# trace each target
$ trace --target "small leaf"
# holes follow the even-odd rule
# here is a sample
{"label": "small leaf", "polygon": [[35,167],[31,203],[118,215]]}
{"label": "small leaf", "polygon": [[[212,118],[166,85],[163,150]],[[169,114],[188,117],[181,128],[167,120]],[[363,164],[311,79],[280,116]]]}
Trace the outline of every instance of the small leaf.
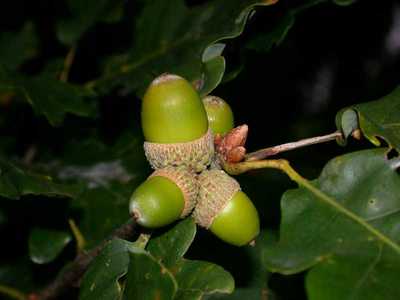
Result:
{"label": "small leaf", "polygon": [[159,299],[162,300],[173,299],[177,289],[177,284],[175,279],[168,269],[163,266],[158,260],[142,249],[136,248],[131,250],[129,257],[130,257],[129,270],[127,276],[123,299],[128,300],[132,299],[149,300]]}
{"label": "small leaf", "polygon": [[202,79],[203,83],[200,90],[198,91],[201,97],[203,97],[207,95],[211,92],[221,83],[223,76],[225,72],[225,60],[223,56],[218,56],[214,58],[207,61],[203,64],[203,77]]}
{"label": "small leaf", "polygon": [[22,64],[26,61],[32,58],[37,54],[38,48],[38,40],[33,23],[29,22],[26,22],[20,31],[16,33],[14,32],[0,32],[0,64],[2,64],[6,67],[11,70],[15,70]]}
{"label": "small leaf", "polygon": [[21,196],[29,194],[37,195],[56,196],[75,198],[79,192],[79,188],[76,186],[54,183],[50,177],[31,173],[13,165],[0,157],[0,196],[13,199],[19,199]]}
{"label": "small leaf", "polygon": [[339,130],[342,130],[347,137],[349,131],[355,127],[355,122],[358,121],[357,126],[368,140],[376,146],[380,146],[381,142],[378,137],[383,138],[388,143],[390,147],[394,148],[400,151],[400,87],[397,87],[394,91],[378,100],[370,102],[354,105],[348,108],[342,110],[337,114],[336,121]]}
{"label": "small leaf", "polygon": [[189,293],[191,297],[195,296],[195,299],[202,299],[197,296],[208,295],[218,293],[232,293],[234,289],[234,280],[232,276],[220,266],[210,263],[201,261],[189,260],[184,259],[171,269],[177,280],[179,288],[179,292],[176,298],[181,300],[189,298],[187,294]]}
{"label": "small leaf", "polygon": [[184,255],[190,246],[193,241],[196,234],[196,226],[192,218],[187,218],[180,222],[170,230],[162,235],[158,237],[151,239],[147,247],[147,249],[153,256],[161,261],[165,266],[169,268],[175,265]]}
{"label": "small leaf", "polygon": [[126,241],[119,239],[114,239],[108,243],[102,251],[93,261],[83,277],[79,295],[79,300],[117,300],[121,299],[122,293],[122,288],[119,282],[120,278],[126,274],[128,270],[129,260],[129,255],[128,251],[132,246],[132,244]]}
{"label": "small leaf", "polygon": [[68,232],[49,229],[39,228],[34,228],[31,233],[29,239],[29,254],[31,259],[34,263],[41,264],[45,264],[50,262],[54,260],[62,251],[65,247],[72,239],[71,235]]}
{"label": "small leaf", "polygon": [[77,116],[88,117],[92,117],[97,114],[93,105],[85,101],[85,98],[92,95],[88,90],[65,82],[60,81],[47,75],[43,75],[32,78],[25,78],[7,71],[5,67],[0,64],[0,92],[8,92],[13,91],[19,93],[33,108],[36,113],[44,115],[53,126],[60,125],[68,112]]}
{"label": "small leaf", "polygon": [[385,157],[387,148],[361,151],[338,157],[329,162],[318,179],[313,182],[315,188],[335,198],[337,202],[370,224],[376,231],[372,232],[342,213],[336,208],[319,201],[316,196],[303,188],[289,191],[284,194],[281,204],[282,210],[282,220],[280,230],[280,239],[275,245],[271,245],[264,250],[264,259],[268,270],[285,274],[297,273],[312,268],[307,277],[307,289],[311,300],[350,299],[354,300],[390,299],[396,300],[400,294],[400,286],[394,283],[400,270],[400,177]]}

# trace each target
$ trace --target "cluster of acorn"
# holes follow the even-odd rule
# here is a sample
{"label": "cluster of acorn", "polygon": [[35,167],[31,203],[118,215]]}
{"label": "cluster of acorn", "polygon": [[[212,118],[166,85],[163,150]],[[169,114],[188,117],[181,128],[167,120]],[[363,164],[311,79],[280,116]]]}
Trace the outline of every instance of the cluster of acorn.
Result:
{"label": "cluster of acorn", "polygon": [[233,128],[233,115],[228,103],[217,97],[209,96],[201,100],[197,92],[190,83],[181,77],[170,74],[164,74],[153,80],[146,92],[142,104],[142,127],[145,139],[144,148],[147,159],[155,171],[134,192],[131,197],[129,207],[130,213],[140,225],[150,228],[157,228],[171,223],[180,218],[186,217],[193,211],[192,216],[198,224],[208,229],[221,239],[231,244],[239,246],[247,244],[253,240],[259,232],[259,219],[257,211],[249,198],[240,189],[238,182],[212,163],[215,158],[214,147],[214,134],[225,134]]}

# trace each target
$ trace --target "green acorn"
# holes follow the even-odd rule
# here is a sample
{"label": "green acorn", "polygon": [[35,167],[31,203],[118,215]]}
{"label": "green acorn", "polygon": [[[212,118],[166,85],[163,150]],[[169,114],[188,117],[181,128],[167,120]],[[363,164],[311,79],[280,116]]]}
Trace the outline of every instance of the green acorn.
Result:
{"label": "green acorn", "polygon": [[155,228],[164,226],[169,224],[180,218],[186,217],[193,209],[196,203],[199,186],[194,174],[182,168],[166,167],[168,168],[159,169],[153,172],[146,181],[141,184],[134,192],[131,197],[129,205],[130,214],[135,218],[136,222],[145,227],[150,228]]}
{"label": "green acorn", "polygon": [[209,124],[214,134],[219,134],[223,135],[230,131],[234,126],[234,118],[233,113],[228,103],[222,99],[218,97],[214,96],[208,96],[203,99],[203,103],[206,110]]}
{"label": "green acorn", "polygon": [[156,169],[162,168],[168,166],[183,166],[198,172],[206,168],[210,161],[214,153],[212,132],[208,128],[208,122],[206,112],[199,96],[190,83],[182,77],[171,74],[163,74],[153,80],[148,88],[143,99],[141,116],[142,120],[142,127],[145,139],[144,147],[146,156],[152,167]]}
{"label": "green acorn", "polygon": [[252,241],[259,234],[259,218],[257,210],[247,195],[240,190],[239,183],[222,170],[211,170],[202,172],[198,177],[199,185],[199,191],[198,202],[193,213],[194,218],[198,224],[210,230],[217,236],[226,242],[238,246],[245,245]]}

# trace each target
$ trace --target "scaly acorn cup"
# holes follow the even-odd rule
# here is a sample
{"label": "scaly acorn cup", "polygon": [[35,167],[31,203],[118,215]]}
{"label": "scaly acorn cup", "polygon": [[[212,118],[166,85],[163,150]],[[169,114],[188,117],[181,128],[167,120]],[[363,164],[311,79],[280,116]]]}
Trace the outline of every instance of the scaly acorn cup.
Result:
{"label": "scaly acorn cup", "polygon": [[208,128],[208,121],[206,112],[200,97],[190,83],[186,80],[179,76],[171,74],[163,74],[155,79],[148,88],[143,99],[141,116],[142,120],[142,127],[145,139],[144,147],[146,156],[149,162],[154,169],[158,169],[168,166],[183,166],[196,172],[200,172],[208,166],[214,153],[214,148],[212,132]]}
{"label": "scaly acorn cup", "polygon": [[169,224],[180,218],[186,217],[194,208],[198,194],[198,190],[199,186],[194,174],[182,168],[166,167],[168,168],[159,169],[153,172],[145,182],[144,182],[135,190],[130,199],[129,208],[130,213],[139,225],[149,228],[155,228],[164,226]]}
{"label": "scaly acorn cup", "polygon": [[218,97],[214,96],[208,96],[202,99],[207,114],[209,125],[212,130],[214,134],[219,134],[223,135],[230,131],[234,126],[234,118],[233,113],[228,103],[222,99]]}
{"label": "scaly acorn cup", "polygon": [[193,213],[194,218],[198,224],[208,229],[221,239],[228,243],[238,246],[246,245],[254,239],[259,233],[259,218],[257,210],[247,195],[240,190],[239,183],[222,170],[212,170],[208,171],[204,171],[198,176],[199,186],[199,191],[198,202]]}

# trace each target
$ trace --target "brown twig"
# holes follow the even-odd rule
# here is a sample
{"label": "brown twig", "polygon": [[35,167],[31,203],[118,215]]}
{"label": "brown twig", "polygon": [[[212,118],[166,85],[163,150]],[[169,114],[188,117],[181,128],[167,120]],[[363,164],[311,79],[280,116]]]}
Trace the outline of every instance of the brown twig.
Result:
{"label": "brown twig", "polygon": [[326,142],[336,140],[342,137],[342,133],[337,131],[333,133],[321,136],[314,137],[300,140],[295,142],[292,142],[271,147],[262,149],[248,154],[244,157],[246,161],[252,161],[261,160],[267,157],[269,157],[277,154],[283,152],[303,147],[307,146]]}
{"label": "brown twig", "polygon": [[56,278],[56,279],[41,291],[32,293],[28,296],[28,300],[44,300],[55,299],[68,290],[70,287],[78,285],[80,280],[84,274],[92,260],[99,254],[110,240],[117,238],[127,239],[131,237],[135,227],[136,223],[132,218],[113,232],[109,237],[102,241],[99,245],[88,252],[84,252],[78,255],[72,263],[61,273]]}
{"label": "brown twig", "polygon": [[70,49],[68,52],[64,61],[64,66],[62,72],[60,73],[60,77],[59,77],[61,81],[67,82],[70,70],[75,57],[76,49],[76,47],[74,46],[70,48]]}

